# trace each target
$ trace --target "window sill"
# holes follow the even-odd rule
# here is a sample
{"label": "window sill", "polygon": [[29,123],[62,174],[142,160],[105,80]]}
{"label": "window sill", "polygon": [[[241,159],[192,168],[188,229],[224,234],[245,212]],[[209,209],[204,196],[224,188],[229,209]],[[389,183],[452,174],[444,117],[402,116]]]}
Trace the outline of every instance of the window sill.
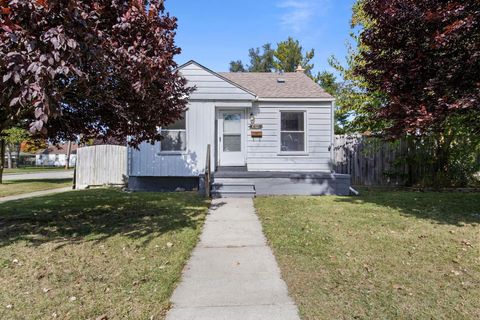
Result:
{"label": "window sill", "polygon": [[309,156],[309,153],[303,152],[281,152],[276,155],[278,156],[292,156],[305,157]]}

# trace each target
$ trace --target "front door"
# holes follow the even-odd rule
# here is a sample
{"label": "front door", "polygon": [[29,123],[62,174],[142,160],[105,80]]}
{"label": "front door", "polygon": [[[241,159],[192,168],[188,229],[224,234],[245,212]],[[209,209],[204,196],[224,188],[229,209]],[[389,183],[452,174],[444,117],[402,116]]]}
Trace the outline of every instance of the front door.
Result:
{"label": "front door", "polygon": [[220,110],[218,117],[218,129],[219,165],[222,166],[245,166],[245,112],[242,110]]}

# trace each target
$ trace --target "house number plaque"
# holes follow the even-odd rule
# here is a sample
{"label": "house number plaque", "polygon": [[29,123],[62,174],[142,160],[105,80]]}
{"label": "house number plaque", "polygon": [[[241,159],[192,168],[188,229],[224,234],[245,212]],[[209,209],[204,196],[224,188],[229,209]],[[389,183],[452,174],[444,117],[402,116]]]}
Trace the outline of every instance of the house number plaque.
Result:
{"label": "house number plaque", "polygon": [[251,137],[254,138],[262,138],[263,136],[263,131],[259,130],[252,130],[251,133]]}

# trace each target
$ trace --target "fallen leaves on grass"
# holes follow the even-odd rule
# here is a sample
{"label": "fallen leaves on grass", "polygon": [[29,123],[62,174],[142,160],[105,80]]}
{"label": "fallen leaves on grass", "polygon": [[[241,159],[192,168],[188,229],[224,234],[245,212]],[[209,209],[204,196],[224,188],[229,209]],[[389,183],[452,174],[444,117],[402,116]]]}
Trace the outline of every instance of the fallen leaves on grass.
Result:
{"label": "fallen leaves on grass", "polygon": [[395,284],[391,287],[393,287],[393,289],[398,290],[402,290],[406,289],[401,285],[399,284]]}
{"label": "fallen leaves on grass", "polygon": [[367,264],[364,264],[364,267],[366,271],[370,273],[373,272],[373,268]]}
{"label": "fallen leaves on grass", "polygon": [[468,247],[473,248],[473,246],[469,241],[464,239],[464,240],[461,241],[461,244],[464,246]]}

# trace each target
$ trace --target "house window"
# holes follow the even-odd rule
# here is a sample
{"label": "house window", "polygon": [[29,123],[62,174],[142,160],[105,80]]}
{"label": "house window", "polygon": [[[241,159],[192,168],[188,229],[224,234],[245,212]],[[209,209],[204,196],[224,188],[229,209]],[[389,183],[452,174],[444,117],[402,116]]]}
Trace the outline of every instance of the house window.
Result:
{"label": "house window", "polygon": [[178,120],[174,123],[166,127],[161,129],[161,133],[163,137],[163,139],[160,144],[161,144],[161,152],[181,152],[186,151],[186,118],[184,113],[182,118]]}
{"label": "house window", "polygon": [[281,152],[305,152],[305,112],[301,111],[281,111]]}

